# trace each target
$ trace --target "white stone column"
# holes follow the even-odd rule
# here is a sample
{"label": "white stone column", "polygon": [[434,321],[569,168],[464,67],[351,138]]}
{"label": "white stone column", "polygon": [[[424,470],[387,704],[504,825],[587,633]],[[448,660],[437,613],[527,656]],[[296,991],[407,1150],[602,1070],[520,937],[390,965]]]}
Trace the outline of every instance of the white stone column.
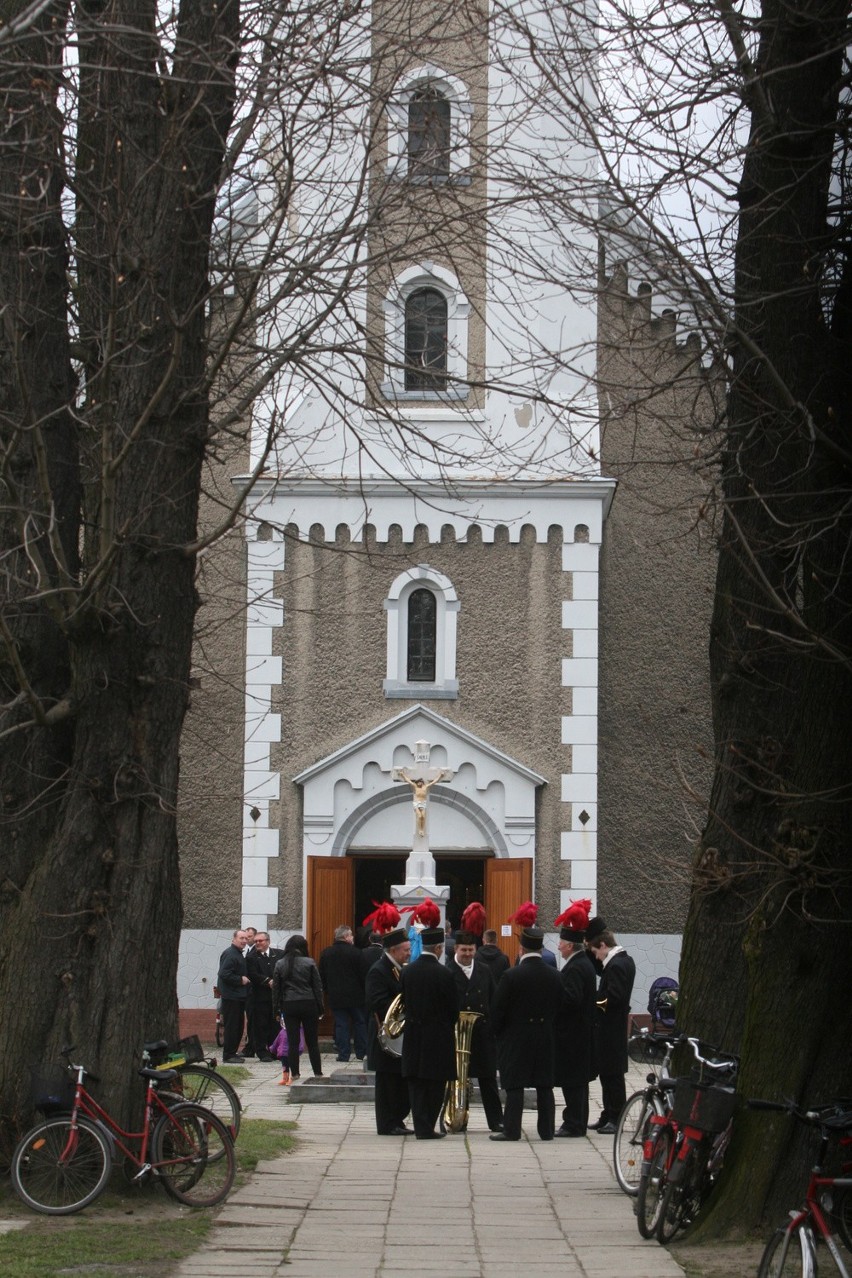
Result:
{"label": "white stone column", "polygon": [[590,897],[595,910],[597,898],[597,828],[598,714],[598,593],[599,541],[565,543],[563,547],[563,570],[572,574],[571,599],[562,603],[562,626],[572,634],[572,657],[562,659],[562,685],[572,689],[572,713],[562,717],[562,742],[572,748],[572,769],[561,777],[561,799],[570,809],[570,828],[561,834],[561,857],[570,863],[570,888],[561,893],[563,909],[571,898]]}
{"label": "white stone column", "polygon": [[[282,535],[274,531],[271,540],[249,540],[247,544],[246,687],[245,698],[245,739],[243,805],[243,839],[241,913],[244,922],[262,928],[268,928],[268,918],[278,913],[278,889],[269,885],[269,859],[279,857],[279,831],[269,827],[269,802],[279,799],[280,775],[270,769],[270,746],[281,738],[280,715],[271,711],[272,688],[280,685],[282,677],[282,658],[272,655],[273,632],[283,624],[283,601],[274,595],[274,574],[284,568],[285,546]],[[257,525],[248,524],[248,537],[257,533]]]}

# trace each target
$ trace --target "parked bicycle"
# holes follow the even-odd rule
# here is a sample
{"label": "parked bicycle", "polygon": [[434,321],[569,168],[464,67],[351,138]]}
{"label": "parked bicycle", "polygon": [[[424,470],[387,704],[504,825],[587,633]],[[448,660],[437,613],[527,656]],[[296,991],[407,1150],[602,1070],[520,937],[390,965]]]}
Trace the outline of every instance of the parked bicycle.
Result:
{"label": "parked bicycle", "polygon": [[852,1136],[852,1104],[844,1100],[802,1111],[793,1103],[751,1099],[747,1103],[750,1108],[786,1112],[805,1124],[819,1129],[820,1141],[816,1164],[811,1169],[804,1206],[791,1212],[789,1221],[774,1232],[765,1249],[758,1272],[758,1278],[818,1278],[817,1240],[824,1242],[841,1278],[850,1278],[850,1273],[837,1246],[831,1226],[832,1217],[840,1199],[845,1203],[852,1188],[852,1170],[847,1166],[839,1177],[824,1174],[824,1166],[831,1141]]}
{"label": "parked bicycle", "polygon": [[143,1045],[143,1063],[159,1070],[176,1070],[179,1076],[169,1090],[178,1093],[183,1099],[203,1106],[213,1111],[226,1126],[235,1141],[240,1129],[242,1104],[239,1095],[231,1083],[217,1071],[215,1058],[205,1058],[200,1039],[196,1036],[189,1036],[170,1046],[165,1039]]}
{"label": "parked bicycle", "polygon": [[54,1073],[35,1078],[35,1103],[47,1116],[21,1138],[12,1157],[11,1178],[16,1193],[30,1208],[51,1215],[66,1215],[79,1211],[96,1199],[106,1188],[117,1151],[137,1169],[130,1179],[137,1182],[153,1175],[173,1198],[192,1207],[214,1206],[225,1199],[233,1183],[236,1167],[233,1140],[223,1123],[209,1109],[187,1102],[169,1105],[158,1090],[175,1080],[177,1072],[143,1068],[138,1072],[146,1081],[144,1121],[142,1131],[126,1131],[86,1089],[86,1078],[98,1081],[83,1065],[70,1062],[73,1046],[62,1050],[66,1065]]}
{"label": "parked bicycle", "polygon": [[633,1061],[651,1066],[646,1087],[633,1093],[628,1099],[617,1124],[613,1148],[613,1165],[617,1181],[624,1192],[632,1196],[638,1195],[645,1139],[648,1135],[652,1116],[663,1117],[670,1109],[670,1090],[665,1084],[670,1077],[671,1055],[681,1036],[675,1031],[652,1033],[644,1029],[630,1036],[627,1053]]}
{"label": "parked bicycle", "polygon": [[[651,1115],[644,1151],[637,1201],[637,1225],[643,1237],[657,1237],[661,1243],[669,1242],[680,1228],[695,1219],[719,1173],[730,1138],[730,1126],[735,1104],[735,1091],[731,1084],[737,1075],[737,1057],[720,1053],[716,1049],[701,1045],[697,1039],[689,1037],[688,1041],[698,1067],[692,1076],[669,1080],[667,1085],[674,1093],[671,1111],[663,1116]],[[704,1076],[707,1070],[720,1081],[708,1082]]]}

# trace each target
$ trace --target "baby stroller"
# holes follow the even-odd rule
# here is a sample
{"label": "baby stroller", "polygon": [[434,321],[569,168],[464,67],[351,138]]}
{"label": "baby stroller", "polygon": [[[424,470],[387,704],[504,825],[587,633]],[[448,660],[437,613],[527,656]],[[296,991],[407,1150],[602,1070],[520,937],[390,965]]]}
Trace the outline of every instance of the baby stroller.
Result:
{"label": "baby stroller", "polygon": [[655,1033],[673,1029],[675,1025],[677,1004],[679,989],[679,983],[674,978],[666,977],[660,977],[653,982],[649,992],[648,1011],[652,1019],[651,1032]]}

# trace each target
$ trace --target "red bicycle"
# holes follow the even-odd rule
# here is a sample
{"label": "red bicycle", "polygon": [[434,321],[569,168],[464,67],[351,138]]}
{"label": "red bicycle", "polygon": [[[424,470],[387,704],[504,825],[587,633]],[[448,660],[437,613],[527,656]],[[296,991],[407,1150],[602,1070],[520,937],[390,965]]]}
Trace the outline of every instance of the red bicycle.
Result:
{"label": "red bicycle", "polygon": [[[708,1047],[703,1048],[714,1057],[701,1055],[699,1040],[689,1037],[688,1042],[698,1065],[697,1076],[663,1080],[661,1085],[675,1094],[671,1109],[667,1114],[651,1116],[644,1148],[637,1202],[637,1225],[643,1237],[657,1237],[661,1243],[668,1243],[683,1225],[694,1220],[719,1173],[730,1138],[730,1124],[735,1104],[735,1091],[731,1085],[738,1068],[737,1058]],[[709,1071],[726,1083],[706,1081],[704,1071]]]}
{"label": "red bicycle", "polygon": [[136,1183],[152,1175],[158,1179],[170,1195],[190,1207],[210,1207],[224,1200],[233,1184],[236,1168],[233,1140],[225,1126],[211,1111],[190,1102],[170,1103],[158,1094],[158,1087],[176,1079],[176,1072],[144,1068],[138,1072],[146,1081],[144,1124],[141,1132],[125,1131],[86,1088],[86,1076],[97,1082],[82,1064],[70,1063],[71,1046],[61,1052],[68,1063],[55,1078],[36,1080],[36,1106],[46,1111],[46,1118],[23,1136],[12,1155],[11,1181],[19,1197],[32,1209],[51,1215],[67,1215],[85,1208],[106,1189],[117,1150],[137,1169],[130,1179]]}
{"label": "red bicycle", "polygon": [[845,1100],[803,1111],[791,1102],[780,1103],[762,1100],[748,1100],[749,1108],[787,1112],[803,1123],[820,1129],[820,1144],[816,1164],[812,1167],[804,1207],[791,1212],[788,1223],[775,1231],[764,1252],[758,1272],[758,1278],[817,1278],[818,1266],[816,1243],[819,1238],[824,1242],[841,1278],[850,1278],[849,1271],[835,1242],[830,1222],[833,1214],[852,1188],[851,1168],[847,1165],[840,1176],[824,1175],[824,1165],[831,1140],[840,1138],[841,1147],[852,1132],[852,1106]]}

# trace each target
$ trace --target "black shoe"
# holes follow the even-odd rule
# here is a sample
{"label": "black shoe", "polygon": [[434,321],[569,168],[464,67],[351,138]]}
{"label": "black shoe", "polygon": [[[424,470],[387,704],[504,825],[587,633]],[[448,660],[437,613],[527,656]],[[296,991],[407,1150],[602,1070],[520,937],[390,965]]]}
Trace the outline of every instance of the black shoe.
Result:
{"label": "black shoe", "polygon": [[242,1054],[244,1058],[254,1058],[256,1054],[251,1050],[244,1050]]}
{"label": "black shoe", "polygon": [[596,1129],[598,1135],[614,1135],[617,1129],[615,1124],[607,1122]]}
{"label": "black shoe", "polygon": [[406,1136],[414,1134],[413,1130],[403,1125],[399,1125],[385,1132],[379,1132],[378,1135],[401,1136]]}
{"label": "black shoe", "polygon": [[502,1124],[490,1127],[489,1130],[493,1133],[503,1132],[503,1128]]}
{"label": "black shoe", "polygon": [[504,1131],[490,1133],[489,1139],[492,1141],[520,1141],[520,1136],[515,1137],[507,1135]]}
{"label": "black shoe", "polygon": [[243,1055],[235,1055],[231,1056],[223,1056],[223,1063],[233,1063],[240,1064],[244,1062],[245,1058]]}
{"label": "black shoe", "polygon": [[445,1132],[431,1131],[433,1132],[426,1133],[422,1135],[416,1135],[416,1139],[421,1140],[442,1139],[448,1134]]}
{"label": "black shoe", "polygon": [[268,1053],[263,1054],[259,1054],[257,1058],[259,1062],[266,1063],[277,1060],[277,1058],[272,1055]]}
{"label": "black shoe", "polygon": [[585,1136],[585,1132],[561,1128],[555,1131],[554,1136],[557,1138],[577,1138]]}
{"label": "black shoe", "polygon": [[596,1122],[588,1124],[587,1130],[596,1131],[608,1121],[605,1115],[603,1113]]}

